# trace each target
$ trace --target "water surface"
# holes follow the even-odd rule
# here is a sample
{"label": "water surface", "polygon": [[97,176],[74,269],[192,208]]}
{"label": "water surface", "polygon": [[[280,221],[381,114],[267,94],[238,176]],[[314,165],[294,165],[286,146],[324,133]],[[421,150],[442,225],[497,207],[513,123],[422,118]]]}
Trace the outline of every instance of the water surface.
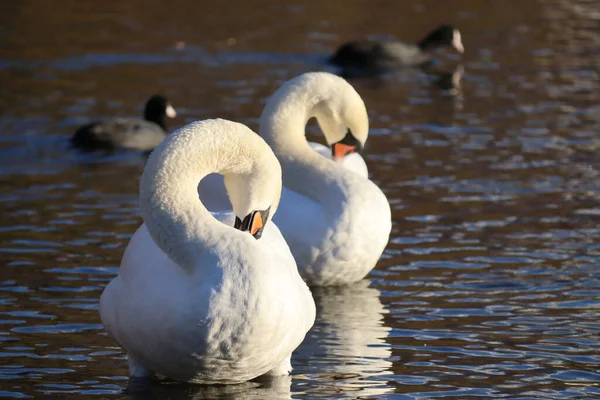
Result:
{"label": "water surface", "polygon": [[[326,70],[323,59],[344,40],[385,34],[415,42],[439,21],[453,22],[462,32],[466,55],[441,54],[434,73],[404,71],[373,79],[351,80],[370,109],[371,133],[365,156],[373,179],[383,189],[392,204],[394,225],[389,247],[368,279],[346,288],[318,289],[314,293],[318,308],[317,322],[293,357],[294,375],[270,383],[208,388],[169,384],[156,386],[150,394],[156,399],[245,398],[445,398],[578,399],[600,397],[600,230],[598,134],[599,122],[600,9],[594,1],[545,0],[488,2],[461,0],[354,1],[229,2],[227,8],[218,2],[171,1],[131,0],[118,2],[35,0],[0,4],[0,248],[1,396],[27,398],[120,399],[128,378],[125,355],[103,331],[98,314],[98,299],[104,286],[115,276],[126,244],[140,222],[136,187],[145,161],[137,153],[83,154],[68,149],[68,138],[79,124],[106,116],[139,116],[145,98],[156,92],[168,94],[180,114],[173,127],[201,118],[221,117],[243,122],[255,129],[265,98],[285,81],[305,71]],[[459,87],[447,87],[453,71],[463,71]]]}

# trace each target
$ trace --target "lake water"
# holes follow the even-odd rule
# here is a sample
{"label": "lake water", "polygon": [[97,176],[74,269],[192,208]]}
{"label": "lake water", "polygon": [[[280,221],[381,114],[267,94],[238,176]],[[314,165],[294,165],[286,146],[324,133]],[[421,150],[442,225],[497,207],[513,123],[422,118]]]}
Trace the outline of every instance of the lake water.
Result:
{"label": "lake water", "polygon": [[[85,121],[111,116],[139,116],[145,99],[156,92],[168,95],[179,114],[172,128],[197,119],[220,117],[244,122],[254,129],[266,98],[285,81],[305,71],[328,70],[322,60],[344,40],[384,34],[415,42],[440,22],[451,22],[461,30],[466,51],[463,57],[443,51],[433,73],[407,71],[351,81],[367,104],[372,128],[365,155],[372,177],[389,197],[393,213],[393,230],[387,250],[369,279],[349,287],[314,290],[319,314],[314,327],[293,356],[294,375],[270,383],[220,387],[159,385],[143,398],[172,399],[388,398],[393,399],[453,398],[568,399],[600,398],[600,137],[600,7],[595,0],[517,0],[294,1],[162,2],[155,0],[93,1],[31,0],[0,3],[0,324],[0,397],[33,398],[122,399],[128,371],[124,354],[102,330],[97,303],[104,286],[117,274],[120,258],[131,235],[140,224],[137,193],[144,160],[138,153],[84,154],[69,149],[68,138]],[[458,84],[450,91],[447,85],[453,72]],[[309,134],[316,139],[318,130],[311,124]]]}

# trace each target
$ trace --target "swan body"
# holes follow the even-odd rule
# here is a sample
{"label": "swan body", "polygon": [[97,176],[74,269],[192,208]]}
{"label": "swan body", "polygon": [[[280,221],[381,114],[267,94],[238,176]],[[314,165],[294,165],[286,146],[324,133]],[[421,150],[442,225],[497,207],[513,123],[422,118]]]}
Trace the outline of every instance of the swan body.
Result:
{"label": "swan body", "polygon": [[310,118],[315,117],[329,144],[346,142],[349,137],[363,145],[368,135],[368,119],[364,103],[352,86],[340,77],[324,72],[303,74],[285,83],[269,100],[261,116],[259,133],[272,148],[282,166],[284,187],[278,213],[274,219],[291,249],[303,279],[311,286],[341,285],[360,280],[375,266],[388,241],[391,228],[391,211],[386,196],[373,182],[363,176],[345,169],[339,164],[316,153],[306,140],[304,127]]}
{"label": "swan body", "polygon": [[[310,291],[299,275],[294,259],[280,231],[270,220],[278,207],[281,187],[281,170],[274,155],[263,140],[243,125],[223,120],[209,120],[190,124],[167,137],[150,156],[140,183],[140,202],[144,223],[133,236],[124,254],[118,276],[111,281],[101,296],[100,313],[105,330],[127,351],[131,377],[149,377],[156,372],[176,380],[206,384],[243,382],[265,374],[286,375],[291,371],[290,356],[315,321],[315,306]],[[210,173],[222,173],[234,212],[210,213],[197,198],[198,181]],[[254,214],[254,210],[264,210],[262,236],[233,228],[243,219]]]}

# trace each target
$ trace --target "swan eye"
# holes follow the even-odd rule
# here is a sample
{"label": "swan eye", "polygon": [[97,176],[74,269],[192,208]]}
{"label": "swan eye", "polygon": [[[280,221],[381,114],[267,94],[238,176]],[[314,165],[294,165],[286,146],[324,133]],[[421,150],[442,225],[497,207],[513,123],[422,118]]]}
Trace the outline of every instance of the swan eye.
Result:
{"label": "swan eye", "polygon": [[270,207],[265,210],[259,211],[254,211],[245,217],[243,221],[239,218],[237,216],[233,227],[242,231],[248,231],[251,235],[257,239],[260,239],[266,222],[268,218],[270,210]]}
{"label": "swan eye", "polygon": [[349,129],[344,138],[338,142],[334,143],[332,146],[332,153],[333,159],[337,161],[352,153],[356,152],[360,152],[362,145],[354,136]]}

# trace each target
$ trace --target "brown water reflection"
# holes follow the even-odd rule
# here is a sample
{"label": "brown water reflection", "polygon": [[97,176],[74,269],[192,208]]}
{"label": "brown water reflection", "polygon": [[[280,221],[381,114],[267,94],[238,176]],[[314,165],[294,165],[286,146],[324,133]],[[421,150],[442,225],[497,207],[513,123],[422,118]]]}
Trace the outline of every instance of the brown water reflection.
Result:
{"label": "brown water reflection", "polygon": [[157,91],[169,95],[179,112],[178,125],[204,117],[222,117],[244,122],[255,128],[265,98],[284,81],[304,71],[327,69],[321,61],[344,40],[385,33],[415,41],[439,22],[452,22],[462,30],[465,56],[441,55],[435,71],[450,73],[459,65],[465,70],[458,94],[439,89],[436,74],[407,71],[352,81],[368,106],[372,128],[366,155],[370,171],[392,203],[394,224],[390,245],[370,281],[338,291],[320,291],[315,294],[320,312],[317,323],[294,357],[295,372],[291,380],[221,389],[164,385],[153,388],[153,398],[475,398],[594,398],[600,396],[600,321],[598,126],[599,122],[600,9],[595,1],[509,0],[486,2],[473,0],[341,1],[250,2],[132,1],[119,2],[34,0],[0,3],[0,227],[2,356],[0,396],[90,398],[120,398],[127,371],[123,354],[102,331],[96,308],[101,290],[117,270],[126,243],[138,225],[137,186],[144,160],[138,154],[84,155],[68,149],[67,139],[77,126],[92,119],[115,115],[138,116],[146,98]]}

